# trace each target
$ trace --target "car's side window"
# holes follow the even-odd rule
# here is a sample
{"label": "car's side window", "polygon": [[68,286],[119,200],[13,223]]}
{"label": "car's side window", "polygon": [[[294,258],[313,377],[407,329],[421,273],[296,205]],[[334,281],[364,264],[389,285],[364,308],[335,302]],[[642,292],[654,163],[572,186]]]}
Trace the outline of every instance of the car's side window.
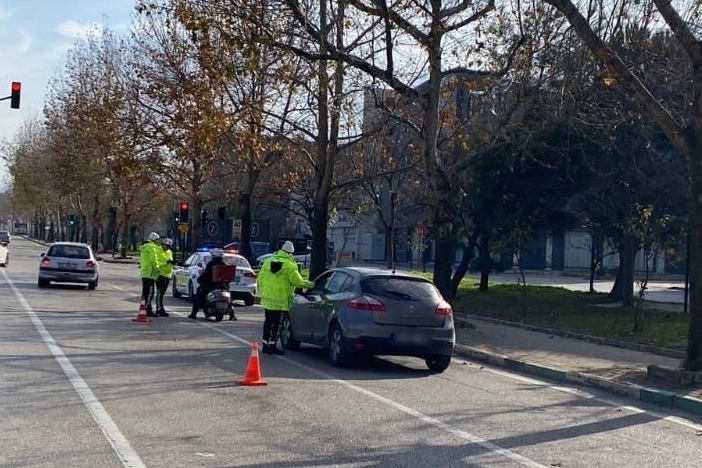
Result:
{"label": "car's side window", "polygon": [[328,293],[327,284],[332,278],[333,272],[327,272],[318,277],[315,282],[315,286],[313,291],[318,292],[324,293],[324,294]]}
{"label": "car's side window", "polygon": [[337,294],[343,292],[344,288],[348,281],[353,280],[348,274],[340,272],[336,272],[331,279],[327,282],[326,289],[327,289],[326,294]]}

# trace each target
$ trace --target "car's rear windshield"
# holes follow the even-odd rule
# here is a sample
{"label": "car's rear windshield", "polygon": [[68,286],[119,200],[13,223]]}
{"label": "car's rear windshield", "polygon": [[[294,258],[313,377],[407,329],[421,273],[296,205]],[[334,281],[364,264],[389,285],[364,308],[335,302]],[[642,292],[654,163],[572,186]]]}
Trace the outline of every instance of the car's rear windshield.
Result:
{"label": "car's rear windshield", "polygon": [[237,266],[237,267],[250,268],[250,264],[249,263],[246,259],[245,257],[238,257],[226,256],[225,254],[224,260],[225,264]]}
{"label": "car's rear windshield", "polygon": [[368,278],[361,281],[361,288],[362,292],[375,296],[384,297],[390,297],[396,299],[405,299],[410,300],[431,298],[439,301],[441,297],[437,288],[431,283],[418,278],[390,276]]}
{"label": "car's rear windshield", "polygon": [[80,246],[54,245],[48,251],[47,255],[51,257],[56,257],[78,259],[90,259],[90,252],[88,248]]}

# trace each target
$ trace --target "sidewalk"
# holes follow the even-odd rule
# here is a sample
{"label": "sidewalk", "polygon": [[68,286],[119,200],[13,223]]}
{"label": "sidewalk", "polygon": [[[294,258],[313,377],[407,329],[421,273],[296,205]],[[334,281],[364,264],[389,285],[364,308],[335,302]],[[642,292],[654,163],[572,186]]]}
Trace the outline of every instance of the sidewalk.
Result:
{"label": "sidewalk", "polygon": [[471,316],[467,318],[457,317],[457,338],[456,355],[466,358],[551,380],[596,388],[636,400],[655,404],[702,416],[702,384],[691,387],[648,377],[647,366],[653,365],[677,368],[684,354],[678,351],[642,346],[638,349],[629,349],[607,344],[600,344],[582,339],[567,338],[557,331],[551,330],[547,333],[536,331],[536,327],[528,327]]}

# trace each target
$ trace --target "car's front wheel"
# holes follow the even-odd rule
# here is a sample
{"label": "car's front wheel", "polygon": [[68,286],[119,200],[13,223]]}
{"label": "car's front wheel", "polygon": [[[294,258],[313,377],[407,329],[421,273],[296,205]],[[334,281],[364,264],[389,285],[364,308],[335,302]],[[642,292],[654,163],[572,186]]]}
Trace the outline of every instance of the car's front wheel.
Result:
{"label": "car's front wheel", "polygon": [[255,300],[253,296],[249,296],[244,299],[244,303],[246,306],[250,306],[254,305],[255,301]]}
{"label": "car's front wheel", "polygon": [[182,296],[180,292],[177,289],[175,278],[171,281],[173,281],[172,286],[172,296],[175,298],[181,298]]}
{"label": "car's front wheel", "polygon": [[295,339],[293,334],[292,327],[292,323],[289,314],[286,314],[283,318],[281,326],[281,330],[280,337],[281,345],[284,349],[291,350],[296,350],[301,346],[301,342]]}
{"label": "car's front wheel", "polygon": [[443,372],[449,367],[451,360],[451,355],[432,355],[425,359],[426,364],[431,371],[436,372]]}

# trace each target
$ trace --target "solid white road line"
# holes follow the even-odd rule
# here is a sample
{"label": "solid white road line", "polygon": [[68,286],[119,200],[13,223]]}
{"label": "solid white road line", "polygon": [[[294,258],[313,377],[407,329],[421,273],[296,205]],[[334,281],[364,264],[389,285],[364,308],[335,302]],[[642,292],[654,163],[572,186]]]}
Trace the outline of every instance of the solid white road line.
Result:
{"label": "solid white road line", "polygon": [[2,274],[14,293],[23,308],[29,316],[33,324],[57,362],[103,433],[122,464],[126,468],[145,468],[144,464],[136,452],[132,447],[79,373],[57,344],[19,290],[10,279],[3,269]]}

